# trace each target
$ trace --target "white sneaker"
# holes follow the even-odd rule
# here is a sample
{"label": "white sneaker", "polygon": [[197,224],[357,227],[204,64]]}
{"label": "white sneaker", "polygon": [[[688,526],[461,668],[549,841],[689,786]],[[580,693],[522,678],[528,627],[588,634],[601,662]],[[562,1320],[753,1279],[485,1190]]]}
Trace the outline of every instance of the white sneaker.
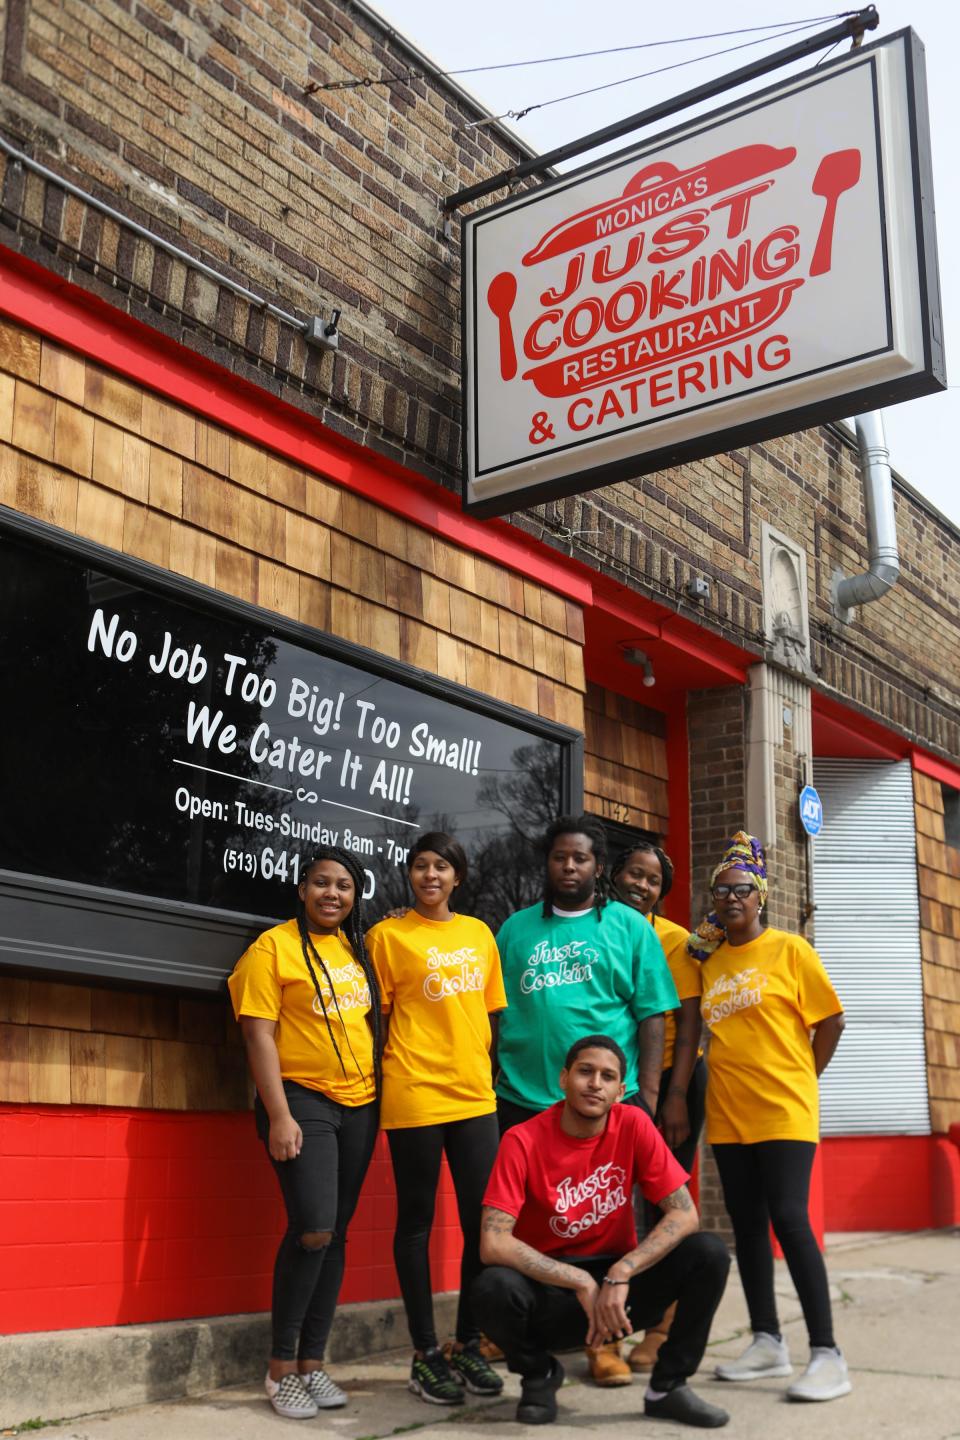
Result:
{"label": "white sneaker", "polygon": [[727,1381],[747,1381],[763,1378],[773,1378],[791,1375],[793,1371],[786,1343],[764,1332],[756,1332],[746,1350],[736,1360],[720,1362],[714,1372],[716,1378]]}
{"label": "white sneaker", "polygon": [[787,1389],[787,1398],[796,1401],[829,1401],[850,1393],[852,1388],[846,1361],[839,1349],[823,1348],[812,1348],[808,1366],[802,1376]]}
{"label": "white sneaker", "polygon": [[283,1376],[279,1381],[273,1380],[268,1371],[265,1380],[265,1392],[275,1412],[284,1418],[299,1419],[314,1418],[319,1412],[317,1404],[311,1396],[299,1374],[291,1372]]}
{"label": "white sneaker", "polygon": [[324,1369],[319,1368],[312,1371],[301,1373],[301,1378],[308,1393],[319,1409],[337,1408],[346,1405],[348,1398],[345,1392],[332,1380]]}

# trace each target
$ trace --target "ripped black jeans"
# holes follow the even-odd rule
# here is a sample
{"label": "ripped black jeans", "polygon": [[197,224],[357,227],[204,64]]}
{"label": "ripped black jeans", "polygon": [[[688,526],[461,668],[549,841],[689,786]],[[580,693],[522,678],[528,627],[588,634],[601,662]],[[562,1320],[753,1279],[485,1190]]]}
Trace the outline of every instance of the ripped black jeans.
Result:
{"label": "ripped black jeans", "polygon": [[[375,1102],[355,1107],[341,1105],[322,1094],[285,1079],[284,1087],[291,1114],[302,1130],[303,1144],[299,1157],[281,1162],[271,1161],[281,1189],[289,1225],[276,1254],[272,1296],[272,1357],[279,1360],[323,1359],[344,1272],[346,1235],[371,1158],[378,1129],[379,1105]],[[258,1095],[255,1108],[257,1134],[267,1147],[270,1121]],[[328,1246],[310,1251],[301,1245],[300,1236],[331,1231],[333,1238]]]}

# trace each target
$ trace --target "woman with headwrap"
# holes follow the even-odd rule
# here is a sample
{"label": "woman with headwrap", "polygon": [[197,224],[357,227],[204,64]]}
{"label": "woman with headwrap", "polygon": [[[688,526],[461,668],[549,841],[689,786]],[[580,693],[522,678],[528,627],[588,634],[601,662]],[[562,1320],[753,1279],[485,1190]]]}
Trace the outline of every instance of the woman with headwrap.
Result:
{"label": "woman with headwrap", "polygon": [[761,917],[768,891],[764,851],[757,840],[741,831],[732,838],[711,879],[714,910],[688,940],[688,951],[702,963],[701,1015],[711,1034],[706,1123],[735,1237],[737,1261],[749,1310],[753,1339],[740,1358],[716,1366],[717,1378],[738,1382],[793,1373],[777,1317],[770,1224],[780,1243],[800,1301],[810,1340],[810,1361],[804,1374],[787,1389],[788,1399],[825,1402],[850,1392],[851,1386],[845,1360],[835,1343],[826,1269],[808,1215],[810,1177],[818,1139],[819,1104],[817,1079],[831,1059],[844,1026],[842,1007],[816,951],[803,938],[765,926]]}

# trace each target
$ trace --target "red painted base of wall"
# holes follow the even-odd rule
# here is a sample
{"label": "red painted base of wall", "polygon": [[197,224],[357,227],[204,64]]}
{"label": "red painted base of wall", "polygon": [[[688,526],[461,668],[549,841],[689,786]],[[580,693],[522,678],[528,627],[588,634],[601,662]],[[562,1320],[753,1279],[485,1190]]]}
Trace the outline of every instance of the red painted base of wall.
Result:
{"label": "red painted base of wall", "polygon": [[[63,1329],[264,1310],[269,1308],[272,1263],[285,1220],[276,1182],[248,1114],[179,1113],[98,1108],[0,1105],[0,1333]],[[395,1298],[398,1294],[391,1249],[396,1206],[385,1136],[381,1136],[349,1237],[346,1276],[342,1296],[344,1302]],[[433,1285],[438,1290],[458,1288],[460,1241],[452,1185],[444,1172],[431,1249]]]}
{"label": "red painted base of wall", "polygon": [[[285,1221],[274,1178],[247,1114],[191,1114],[99,1108],[0,1105],[0,1333],[63,1329],[264,1310],[268,1308],[273,1257]],[[960,1224],[960,1141],[935,1136],[831,1138],[822,1143],[812,1186],[811,1211],[817,1231],[911,1230]],[[350,1233],[343,1302],[396,1298],[398,1293],[391,1251],[396,1202],[385,1139],[382,1135]],[[452,1185],[444,1172],[431,1251],[433,1286],[439,1291],[458,1287],[460,1240]]]}
{"label": "red painted base of wall", "polygon": [[838,1137],[825,1139],[821,1146],[823,1175],[824,1219],[826,1231],[908,1231],[960,1224],[960,1148],[944,1135],[927,1136],[884,1136]]}

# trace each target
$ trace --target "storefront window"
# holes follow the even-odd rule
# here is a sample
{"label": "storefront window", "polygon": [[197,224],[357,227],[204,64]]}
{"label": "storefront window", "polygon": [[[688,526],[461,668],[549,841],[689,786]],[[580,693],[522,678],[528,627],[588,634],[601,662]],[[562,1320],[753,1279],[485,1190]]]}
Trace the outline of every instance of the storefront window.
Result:
{"label": "storefront window", "polygon": [[407,899],[404,862],[409,845],[422,833],[439,828],[455,833],[467,850],[473,871],[459,904],[493,924],[540,893],[543,869],[532,842],[568,800],[572,733],[360,653],[292,625],[275,631],[245,607],[220,608],[86,564],[83,558],[6,531],[0,534],[0,659],[7,740],[0,769],[4,823],[0,837],[0,866],[9,871],[255,916],[286,916],[303,855],[319,842],[341,844],[358,855],[367,871],[372,916]]}

